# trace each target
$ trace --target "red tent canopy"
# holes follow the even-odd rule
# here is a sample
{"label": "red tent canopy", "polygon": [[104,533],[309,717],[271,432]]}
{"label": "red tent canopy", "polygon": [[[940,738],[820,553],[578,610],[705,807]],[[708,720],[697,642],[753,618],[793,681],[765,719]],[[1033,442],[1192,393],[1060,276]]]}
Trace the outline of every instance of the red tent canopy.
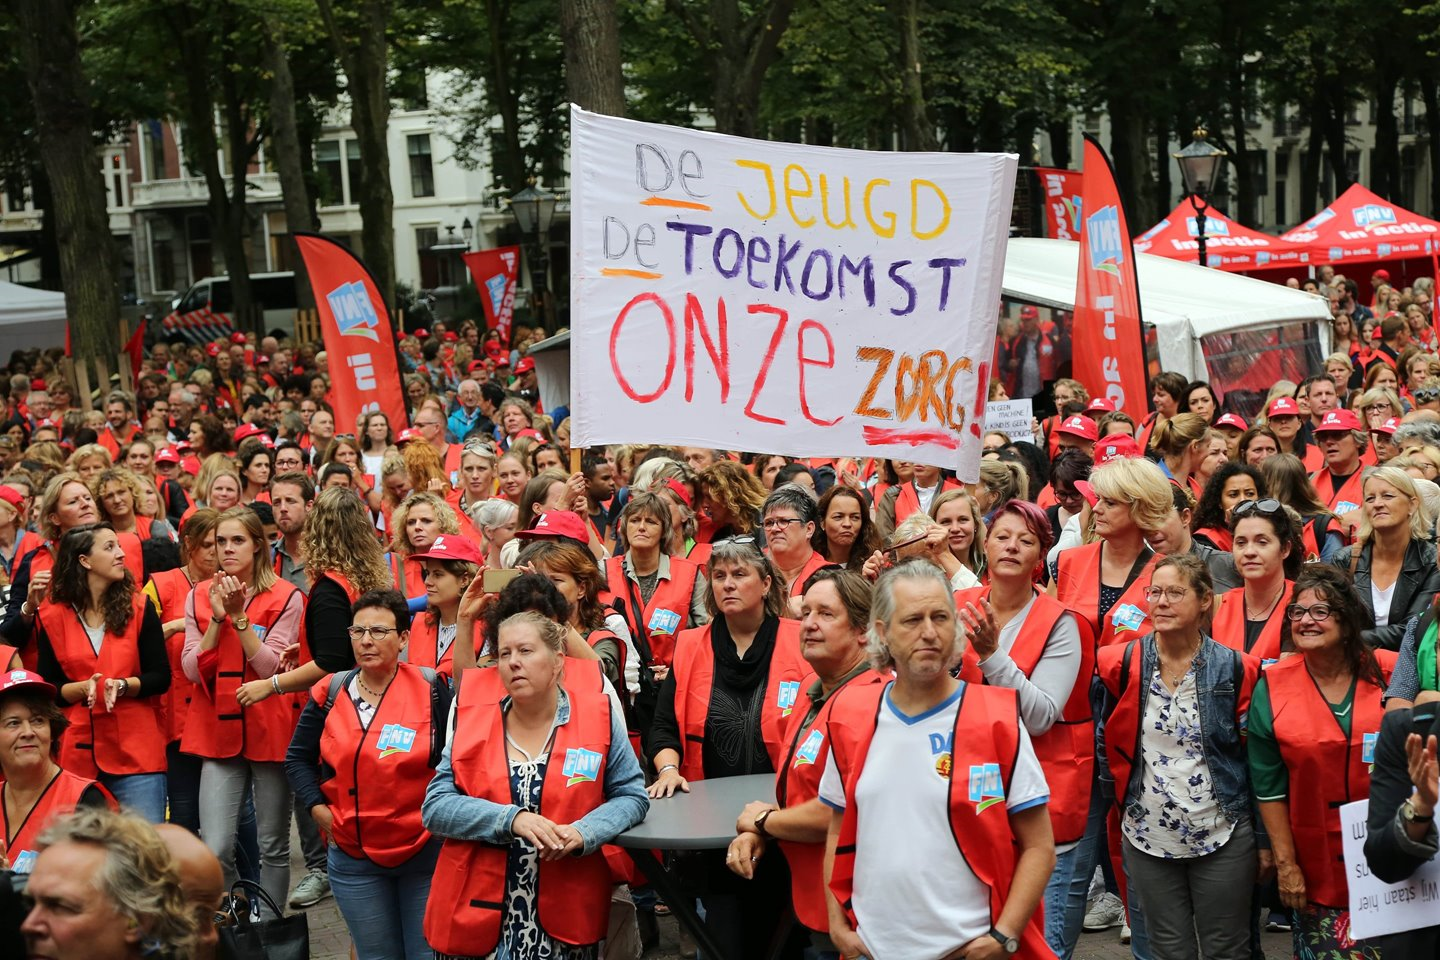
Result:
{"label": "red tent canopy", "polygon": [[[1309,263],[1308,248],[1239,224],[1217,210],[1211,209],[1206,216],[1206,255],[1208,266],[1229,271],[1243,271],[1296,266]],[[1188,200],[1183,200],[1168,216],[1134,241],[1135,251],[1196,263],[1198,257],[1197,224],[1193,209]]]}
{"label": "red tent canopy", "polygon": [[1353,185],[1333,203],[1305,223],[1283,235],[1280,239],[1307,246],[1313,263],[1370,262],[1429,256],[1435,243],[1440,241],[1440,223],[1390,203],[1357,183]]}

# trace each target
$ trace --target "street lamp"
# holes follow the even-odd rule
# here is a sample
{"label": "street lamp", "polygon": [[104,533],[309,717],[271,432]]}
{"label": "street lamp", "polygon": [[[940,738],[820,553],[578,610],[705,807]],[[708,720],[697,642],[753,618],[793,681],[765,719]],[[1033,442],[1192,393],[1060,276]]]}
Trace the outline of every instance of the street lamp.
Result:
{"label": "street lamp", "polygon": [[467,251],[472,248],[475,234],[475,229],[471,220],[467,216],[462,222],[461,232]]}
{"label": "street lamp", "polygon": [[1195,216],[1199,263],[1203,266],[1208,265],[1206,250],[1206,214],[1208,210],[1207,197],[1214,186],[1228,152],[1206,141],[1207,130],[1202,126],[1195,129],[1191,143],[1172,155],[1177,161]]}
{"label": "street lamp", "polygon": [[532,243],[532,262],[531,277],[534,297],[543,311],[547,328],[553,328],[553,306],[547,292],[548,257],[547,240],[558,199],[554,194],[536,185],[533,178],[527,186],[509,199],[510,208],[523,239]]}

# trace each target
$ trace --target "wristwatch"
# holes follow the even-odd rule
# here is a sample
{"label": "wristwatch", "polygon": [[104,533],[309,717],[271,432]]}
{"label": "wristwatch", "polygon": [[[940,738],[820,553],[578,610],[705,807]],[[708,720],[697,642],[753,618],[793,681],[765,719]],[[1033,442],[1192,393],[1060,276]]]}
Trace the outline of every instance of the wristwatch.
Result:
{"label": "wristwatch", "polygon": [[1007,955],[1013,955],[1019,952],[1020,946],[1019,940],[1005,934],[997,929],[993,927],[989,930],[989,935],[1000,944]]}
{"label": "wristwatch", "polygon": [[769,838],[770,836],[765,827],[765,823],[768,818],[777,808],[771,807],[762,812],[754,818],[754,823],[758,834],[763,837]]}
{"label": "wristwatch", "polygon": [[1407,822],[1416,823],[1432,823],[1434,820],[1434,815],[1420,815],[1417,811],[1413,802],[1413,798],[1407,798],[1402,804],[1400,808],[1401,817]]}
{"label": "wristwatch", "polygon": [[230,618],[233,625],[238,631],[244,631],[248,629],[250,625],[248,617],[245,613]]}

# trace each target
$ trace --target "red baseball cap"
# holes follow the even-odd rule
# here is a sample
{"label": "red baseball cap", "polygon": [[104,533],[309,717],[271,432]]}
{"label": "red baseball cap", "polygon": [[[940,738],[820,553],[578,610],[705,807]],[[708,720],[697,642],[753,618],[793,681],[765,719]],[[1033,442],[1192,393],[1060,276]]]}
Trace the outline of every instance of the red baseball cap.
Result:
{"label": "red baseball cap", "polygon": [[1035,306],[1029,305],[1024,305],[1020,311],[1020,315],[1021,319],[1038,319],[1038,310]]}
{"label": "red baseball cap", "polygon": [[36,692],[41,692],[53,698],[56,693],[56,688],[45,680],[37,673],[21,669],[0,674],[0,695],[15,690],[32,690]]}
{"label": "red baseball cap", "polygon": [[443,342],[452,343],[458,342],[458,334],[452,331],[446,331],[442,337]]}
{"label": "red baseball cap", "polygon": [[236,428],[233,438],[237,444],[244,440],[264,433],[263,428],[251,423],[245,423]]}
{"label": "red baseball cap", "polygon": [[1142,451],[1134,438],[1124,434],[1114,434],[1107,437],[1097,444],[1096,453],[1096,465],[1102,465],[1121,458],[1134,458],[1142,456]]}
{"label": "red baseball cap", "polygon": [[492,358],[494,363],[498,367],[507,367],[511,364],[507,355],[502,355],[497,357]]}
{"label": "red baseball cap", "polygon": [[244,333],[236,331],[231,334],[229,339],[233,344],[240,345],[244,345],[246,342],[246,337]]}
{"label": "red baseball cap", "polygon": [[403,443],[425,439],[422,433],[417,428],[411,427],[402,430],[395,439],[397,445]]}
{"label": "red baseball cap", "polygon": [[1392,435],[1398,430],[1401,425],[1400,419],[1396,417],[1391,417],[1386,420],[1379,426],[1371,429],[1373,433],[1377,432]]}
{"label": "red baseball cap", "polygon": [[563,510],[555,510],[541,514],[532,528],[518,532],[516,536],[523,539],[569,539],[583,545],[589,543],[589,536],[584,522],[580,516],[573,511]]}
{"label": "red baseball cap", "polygon": [[1371,278],[1377,278],[1384,281],[1390,281],[1391,276],[1388,270],[1382,268],[1374,271]]}
{"label": "red baseball cap", "polygon": [[478,546],[471,541],[457,534],[440,534],[426,551],[412,555],[410,559],[459,560],[479,565],[484,565],[484,558]]}
{"label": "red baseball cap", "polygon": [[164,447],[155,454],[154,459],[155,463],[165,463],[178,464],[181,459],[177,450],[172,447]]}
{"label": "red baseball cap", "polygon": [[479,370],[486,369],[484,360],[472,360],[467,366],[467,372],[473,373]]}
{"label": "red baseball cap", "polygon": [[517,432],[515,439],[527,438],[535,440],[543,444],[549,443],[541,432],[533,429],[525,429]]}
{"label": "red baseball cap", "polygon": [[1300,411],[1297,403],[1293,398],[1281,396],[1274,399],[1268,406],[1266,412],[1267,420],[1279,416],[1300,416]]}
{"label": "red baseball cap", "polygon": [[429,331],[425,328],[419,328],[412,334],[418,339],[425,339],[430,336]]}
{"label": "red baseball cap", "polygon": [[205,348],[208,356],[213,358],[219,356],[221,349],[219,343],[211,342]]}
{"label": "red baseball cap", "polygon": [[519,360],[514,367],[514,371],[517,375],[527,373],[535,368],[535,363],[533,359],[527,356]]}
{"label": "red baseball cap", "polygon": [[1233,413],[1227,413],[1217,418],[1214,424],[1215,427],[1227,427],[1243,431],[1247,430],[1248,426],[1244,419]]}
{"label": "red baseball cap", "polygon": [[1098,500],[1098,495],[1096,494],[1092,485],[1088,480],[1078,480],[1073,484],[1077,490],[1093,509]]}
{"label": "red baseball cap", "polygon": [[0,485],[0,501],[7,503],[18,511],[23,503],[24,497],[19,491],[12,487],[7,485]]}
{"label": "red baseball cap", "polygon": [[31,381],[31,390],[44,391],[47,389],[45,381],[38,378]]}
{"label": "red baseball cap", "polygon": [[1106,397],[1098,396],[1091,399],[1085,409],[1085,413],[1103,413],[1114,412],[1116,409],[1114,402]]}
{"label": "red baseball cap", "polygon": [[1357,415],[1351,410],[1339,408],[1327,412],[1319,425],[1315,427],[1315,433],[1326,432],[1337,432],[1357,430],[1361,429],[1361,424]]}
{"label": "red baseball cap", "polygon": [[1074,436],[1084,440],[1093,442],[1099,439],[1098,427],[1094,420],[1082,415],[1072,415],[1064,420],[1058,428],[1057,432]]}

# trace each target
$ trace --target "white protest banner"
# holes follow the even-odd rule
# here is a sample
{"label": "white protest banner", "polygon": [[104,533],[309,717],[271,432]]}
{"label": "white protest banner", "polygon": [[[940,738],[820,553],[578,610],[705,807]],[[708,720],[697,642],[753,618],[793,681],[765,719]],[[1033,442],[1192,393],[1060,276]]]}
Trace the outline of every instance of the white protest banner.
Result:
{"label": "white protest banner", "polygon": [[1342,805],[1339,810],[1350,903],[1350,937],[1356,940],[1433,926],[1440,906],[1440,863],[1433,859],[1423,865],[1404,881],[1392,884],[1383,882],[1371,874],[1364,855],[1364,845],[1367,833],[1368,799]]}
{"label": "white protest banner", "polygon": [[1013,442],[1034,442],[1032,430],[1033,412],[1033,401],[1027,398],[988,403],[985,410],[985,430],[1003,433]]}
{"label": "white protest banner", "polygon": [[962,480],[976,480],[1017,158],[1012,155],[869,152],[758,141],[611,118],[572,108],[572,441],[577,447],[640,440],[822,457],[868,453],[957,469]]}

